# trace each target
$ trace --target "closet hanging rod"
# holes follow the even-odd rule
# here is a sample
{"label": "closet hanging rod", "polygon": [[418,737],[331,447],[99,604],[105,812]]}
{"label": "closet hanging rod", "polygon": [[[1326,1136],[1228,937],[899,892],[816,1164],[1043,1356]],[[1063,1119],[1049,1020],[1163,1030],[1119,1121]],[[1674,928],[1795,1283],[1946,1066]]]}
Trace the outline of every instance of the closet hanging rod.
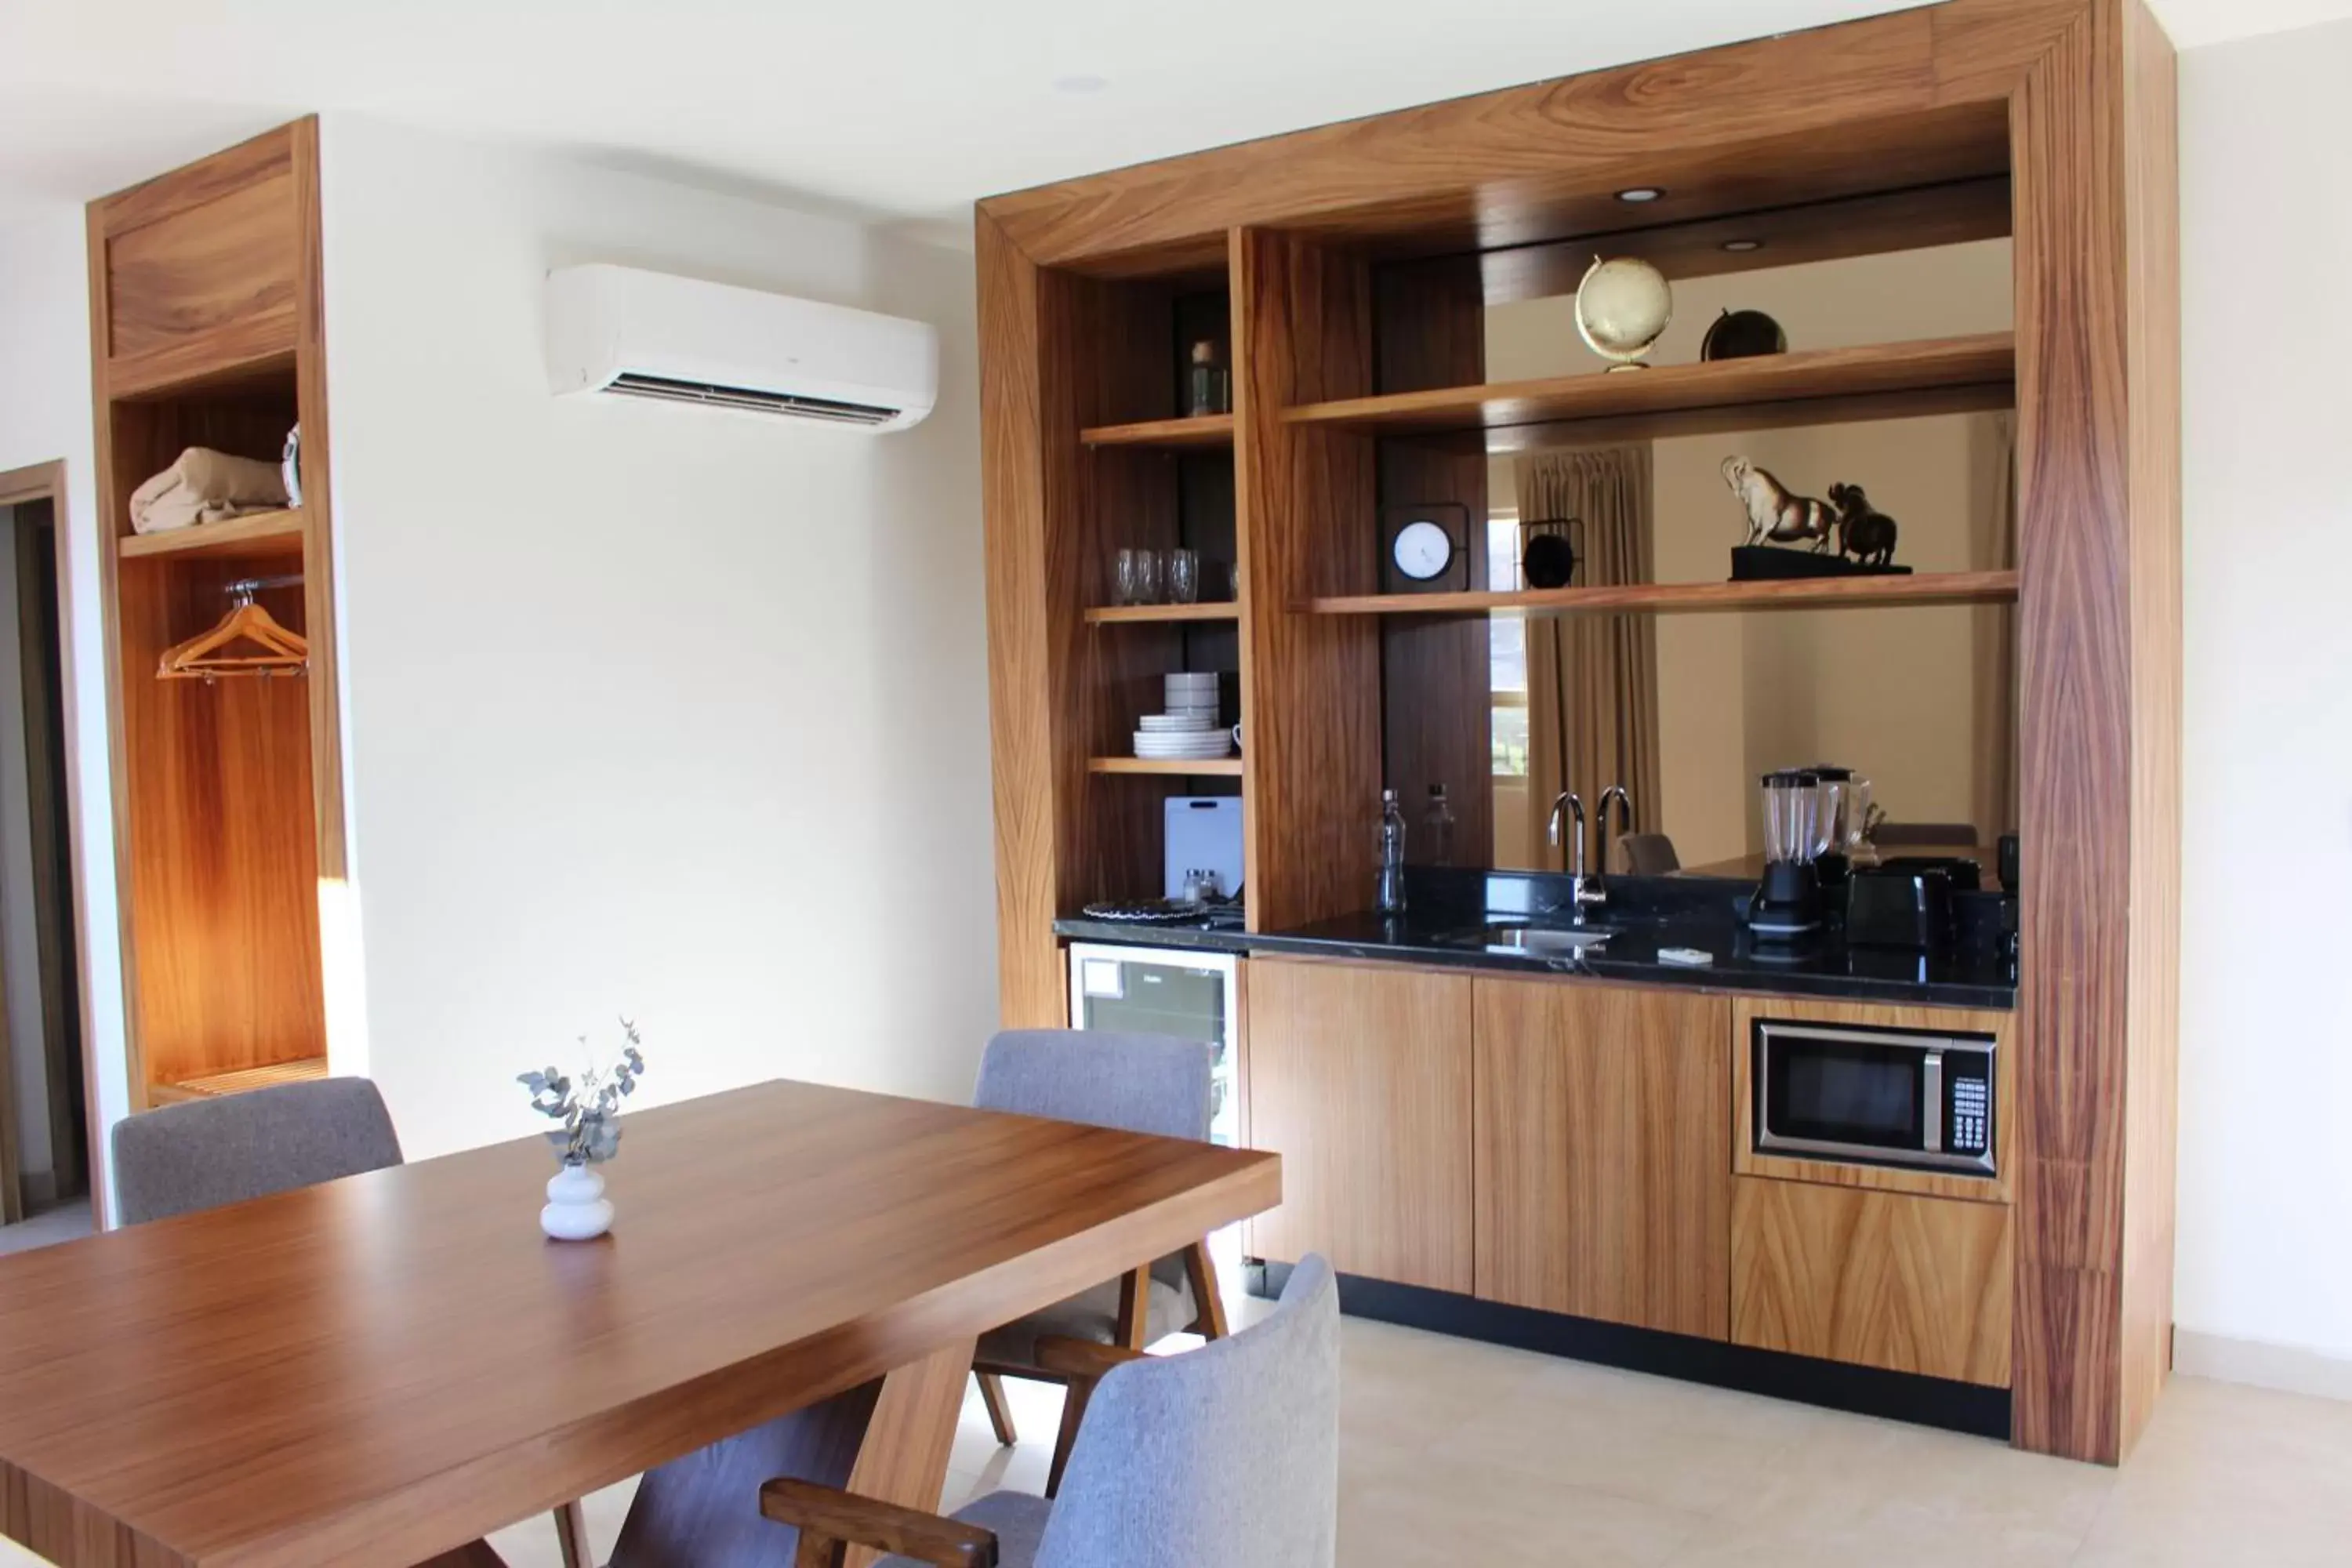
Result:
{"label": "closet hanging rod", "polygon": [[301,573],[276,576],[237,579],[226,584],[223,591],[233,599],[250,600],[253,595],[262,591],[303,584],[305,579]]}

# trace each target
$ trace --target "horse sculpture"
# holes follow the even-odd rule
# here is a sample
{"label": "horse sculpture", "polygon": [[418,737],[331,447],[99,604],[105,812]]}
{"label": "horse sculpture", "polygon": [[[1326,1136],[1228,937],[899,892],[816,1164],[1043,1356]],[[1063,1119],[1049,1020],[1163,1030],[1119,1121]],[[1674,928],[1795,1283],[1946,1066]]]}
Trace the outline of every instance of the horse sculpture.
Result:
{"label": "horse sculpture", "polygon": [[1743,458],[1727,458],[1720,469],[1727,483],[1742,502],[1749,521],[1748,546],[1763,542],[1793,543],[1810,540],[1816,554],[1830,548],[1832,531],[1838,524],[1838,513],[1824,500],[1793,495],[1769,473]]}

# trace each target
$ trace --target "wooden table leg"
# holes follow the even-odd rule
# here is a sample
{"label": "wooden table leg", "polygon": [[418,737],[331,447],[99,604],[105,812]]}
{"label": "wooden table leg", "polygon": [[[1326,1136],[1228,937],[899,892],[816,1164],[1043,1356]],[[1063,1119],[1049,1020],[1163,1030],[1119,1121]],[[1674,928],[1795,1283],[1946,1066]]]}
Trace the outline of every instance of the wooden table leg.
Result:
{"label": "wooden table leg", "polygon": [[[851,1492],[912,1508],[935,1511],[939,1507],[977,1342],[968,1339],[947,1345],[923,1360],[894,1371],[884,1380],[881,1394],[846,1484]],[[851,1549],[845,1568],[866,1568],[881,1555],[865,1548]]]}
{"label": "wooden table leg", "polygon": [[968,1338],[952,1343],[878,1380],[702,1449],[646,1474],[639,1484],[609,1568],[793,1568],[798,1532],[761,1515],[758,1489],[768,1479],[788,1475],[848,1489],[881,1500],[926,1510],[938,1510],[975,1343]]}

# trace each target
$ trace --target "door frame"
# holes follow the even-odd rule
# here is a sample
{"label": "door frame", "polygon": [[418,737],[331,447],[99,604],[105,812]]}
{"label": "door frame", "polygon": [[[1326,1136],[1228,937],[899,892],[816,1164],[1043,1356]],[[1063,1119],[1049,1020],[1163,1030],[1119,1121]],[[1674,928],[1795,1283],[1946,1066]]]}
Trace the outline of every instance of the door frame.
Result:
{"label": "door frame", "polygon": [[[78,990],[81,1027],[79,1053],[84,1092],[88,1178],[95,1224],[103,1228],[111,1207],[109,1173],[103,1152],[102,1122],[95,1039],[87,872],[82,828],[86,795],[79,742],[81,720],[72,649],[74,576],[71,567],[72,513],[68,492],[66,461],[60,459],[0,472],[0,508],[45,500],[51,503],[54,560],[58,598],[58,630],[67,787],[59,824],[68,837],[71,873],[60,916],[76,935],[73,983]],[[17,1201],[14,1125],[2,1132],[7,1150],[7,1202],[13,1209]],[[9,1069],[5,1023],[0,1021],[0,1070]]]}

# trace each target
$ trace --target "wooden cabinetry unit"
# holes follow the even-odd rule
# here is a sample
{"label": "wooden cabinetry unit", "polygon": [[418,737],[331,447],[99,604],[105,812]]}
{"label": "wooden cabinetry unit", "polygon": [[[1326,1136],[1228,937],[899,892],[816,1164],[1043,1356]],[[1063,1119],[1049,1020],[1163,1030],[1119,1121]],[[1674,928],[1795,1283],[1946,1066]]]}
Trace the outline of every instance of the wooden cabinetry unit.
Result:
{"label": "wooden cabinetry unit", "polygon": [[[1703,613],[1782,605],[2015,601],[2023,948],[2004,1184],[2015,1205],[2015,1441],[2028,1448],[2116,1462],[2144,1425],[2168,1357],[2177,957],[2162,912],[2178,901],[2179,619],[2176,184],[2173,51],[2143,0],[1948,0],[1942,4],[1248,142],[990,198],[976,215],[1003,1009],[1007,1022],[1058,1023],[1062,988],[1052,922],[1088,899],[1146,889],[1164,775],[1093,770],[1160,671],[1200,658],[1161,618],[1096,618],[1108,546],[1174,542],[1159,464],[1196,461],[1202,483],[1173,487],[1179,509],[1218,475],[1216,532],[1241,568],[1234,617],[1213,666],[1237,675],[1247,739],[1240,762],[1251,928],[1276,931],[1360,910],[1370,888],[1369,817],[1381,784],[1445,775],[1383,725],[1382,664],[1475,663],[1476,630],[1440,624],[1499,607],[1553,613]],[[1386,594],[1379,566],[1383,502],[1443,499],[1490,448],[2000,405],[2013,399],[2018,450],[2015,569],[1864,583],[1608,584],[1527,593],[1475,582],[1445,595]],[[1407,270],[1475,257],[1486,303],[1565,285],[1596,246],[1658,258],[1673,277],[1895,249],[2011,234],[2015,331],[2009,341],[1884,344],[1538,384],[1485,383],[1469,292],[1439,287],[1395,311]],[[1231,425],[1179,423],[1167,375],[1183,331],[1165,301],[1222,288],[1231,328]],[[1281,1090],[1293,1108],[1356,1096],[1348,1072]],[[1475,716],[1444,735],[1447,757],[1474,750]],[[1619,195],[1637,184],[1658,193],[1636,210]],[[1765,237],[1743,260],[1726,241]]]}
{"label": "wooden cabinetry unit", "polygon": [[[316,121],[305,120],[91,205],[88,213],[102,597],[106,625],[119,888],[132,1107],[323,1072],[327,1036],[320,891],[344,878],[344,826],[336,685]],[[143,536],[132,531],[128,510],[133,489],[195,446],[276,464],[299,421],[302,506]],[[271,679],[158,679],[164,651],[215,626],[230,607],[229,584],[263,579],[257,602],[309,646],[307,671]]]}
{"label": "wooden cabinetry unit", "polygon": [[1732,1340],[1739,1344],[1993,1386],[2011,1384],[2012,1271],[2011,1211],[2005,1205],[1742,1176],[1736,1180],[1732,1208]]}
{"label": "wooden cabinetry unit", "polygon": [[1253,1221],[1251,1249],[1258,1257],[1286,1262],[1320,1251],[1342,1272],[1463,1293],[1472,1289],[1472,983],[1468,976],[1403,968],[1259,958],[1248,965],[1248,1124],[1251,1145],[1282,1154],[1284,1203]]}
{"label": "wooden cabinetry unit", "polygon": [[1722,997],[1562,981],[1479,979],[1475,983],[1475,1293],[1492,1300],[1721,1340],[1728,1334],[1729,1084],[1723,1040],[1729,1005]]}

